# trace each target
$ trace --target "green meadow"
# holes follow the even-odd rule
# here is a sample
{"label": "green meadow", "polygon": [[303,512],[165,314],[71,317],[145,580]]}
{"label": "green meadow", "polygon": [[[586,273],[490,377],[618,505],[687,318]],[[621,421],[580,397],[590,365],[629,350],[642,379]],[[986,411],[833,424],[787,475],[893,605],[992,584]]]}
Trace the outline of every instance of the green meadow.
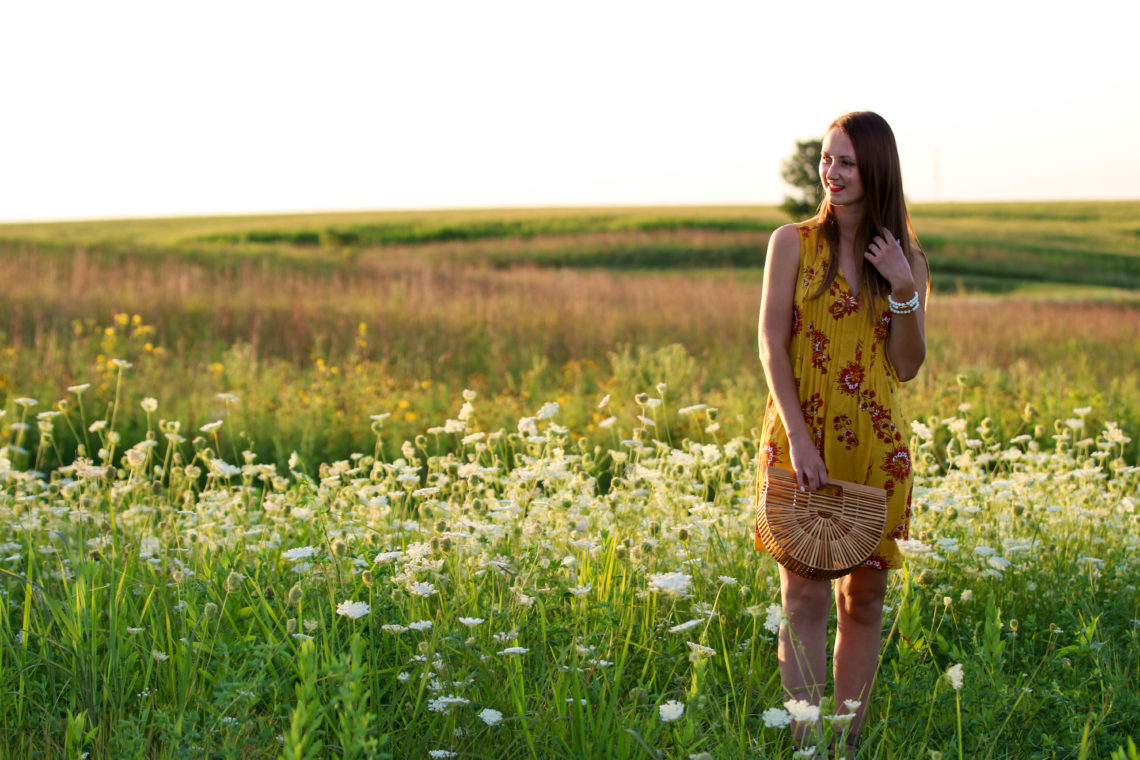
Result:
{"label": "green meadow", "polygon": [[[766,239],[784,220],[774,207],[689,207],[412,211],[0,225],[0,734],[0,757],[512,757],[788,758],[791,738],[775,663],[778,587],[774,563],[751,548],[756,441],[766,395],[755,339]],[[907,568],[891,577],[880,672],[859,758],[1134,758],[1140,720],[1140,542],[1140,202],[919,205],[911,212],[932,269],[927,365],[904,389],[918,480]],[[825,704],[816,727],[820,753],[844,731],[843,707]]]}

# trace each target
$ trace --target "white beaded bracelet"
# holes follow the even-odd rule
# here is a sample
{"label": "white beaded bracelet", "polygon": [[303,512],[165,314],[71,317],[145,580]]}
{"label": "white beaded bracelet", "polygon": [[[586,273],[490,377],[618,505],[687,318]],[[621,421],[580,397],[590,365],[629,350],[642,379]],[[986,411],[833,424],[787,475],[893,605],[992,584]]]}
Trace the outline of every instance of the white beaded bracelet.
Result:
{"label": "white beaded bracelet", "polygon": [[917,291],[912,298],[905,302],[899,302],[894,300],[892,295],[888,293],[888,305],[892,314],[903,315],[911,314],[917,311],[921,305]]}

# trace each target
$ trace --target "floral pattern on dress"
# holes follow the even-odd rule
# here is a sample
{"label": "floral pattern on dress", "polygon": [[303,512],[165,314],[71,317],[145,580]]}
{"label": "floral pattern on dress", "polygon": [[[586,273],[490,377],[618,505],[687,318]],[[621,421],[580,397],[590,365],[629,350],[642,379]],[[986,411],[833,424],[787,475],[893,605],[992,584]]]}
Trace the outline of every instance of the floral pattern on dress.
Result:
{"label": "floral pattern on dress", "polygon": [[854,423],[848,415],[844,414],[835,417],[833,421],[833,429],[838,432],[837,440],[844,445],[847,450],[851,450],[859,445],[858,439],[852,427]]}
{"label": "floral pattern on dress", "polygon": [[840,370],[838,374],[837,385],[837,389],[841,392],[853,396],[859,396],[861,387],[865,374],[865,369],[856,362],[848,362],[847,366]]}
{"label": "floral pattern on dress", "polygon": [[859,308],[859,297],[846,289],[841,287],[838,282],[834,282],[831,287],[830,294],[833,300],[828,310],[831,315],[836,319],[840,319],[856,313]]}
{"label": "floral pattern on dress", "polygon": [[808,335],[811,342],[812,350],[812,364],[823,372],[827,372],[827,364],[830,359],[827,350],[830,340],[824,332],[815,328],[814,323],[808,325]]}

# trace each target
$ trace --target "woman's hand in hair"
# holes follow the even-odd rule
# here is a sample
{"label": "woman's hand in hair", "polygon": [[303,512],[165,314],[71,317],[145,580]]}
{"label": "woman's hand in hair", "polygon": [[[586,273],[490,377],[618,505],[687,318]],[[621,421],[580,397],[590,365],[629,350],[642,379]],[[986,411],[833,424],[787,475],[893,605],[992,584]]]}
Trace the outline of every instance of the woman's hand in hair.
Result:
{"label": "woman's hand in hair", "polygon": [[915,279],[910,264],[907,259],[901,242],[884,226],[878,234],[870,243],[864,255],[889,283],[894,293],[914,291]]}

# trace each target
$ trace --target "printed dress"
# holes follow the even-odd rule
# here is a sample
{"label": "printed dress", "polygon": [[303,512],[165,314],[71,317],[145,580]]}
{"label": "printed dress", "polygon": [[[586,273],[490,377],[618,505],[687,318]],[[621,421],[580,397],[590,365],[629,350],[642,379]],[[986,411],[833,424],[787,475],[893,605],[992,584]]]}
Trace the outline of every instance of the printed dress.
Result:
{"label": "printed dress", "polygon": [[[891,314],[885,303],[875,304],[875,320],[859,309],[861,296],[851,292],[841,270],[827,292],[814,299],[810,298],[823,282],[828,268],[829,244],[818,223],[808,222],[797,225],[801,240],[799,273],[795,290],[792,333],[789,352],[805,422],[831,477],[886,489],[888,512],[884,536],[865,565],[881,569],[901,568],[903,561],[895,540],[908,538],[912,486],[911,459],[900,409],[899,383],[885,350]],[[763,483],[766,469],[773,466],[792,470],[787,432],[770,394],[763,425],[758,460],[758,489]],[[764,550],[757,536],[755,547]]]}

